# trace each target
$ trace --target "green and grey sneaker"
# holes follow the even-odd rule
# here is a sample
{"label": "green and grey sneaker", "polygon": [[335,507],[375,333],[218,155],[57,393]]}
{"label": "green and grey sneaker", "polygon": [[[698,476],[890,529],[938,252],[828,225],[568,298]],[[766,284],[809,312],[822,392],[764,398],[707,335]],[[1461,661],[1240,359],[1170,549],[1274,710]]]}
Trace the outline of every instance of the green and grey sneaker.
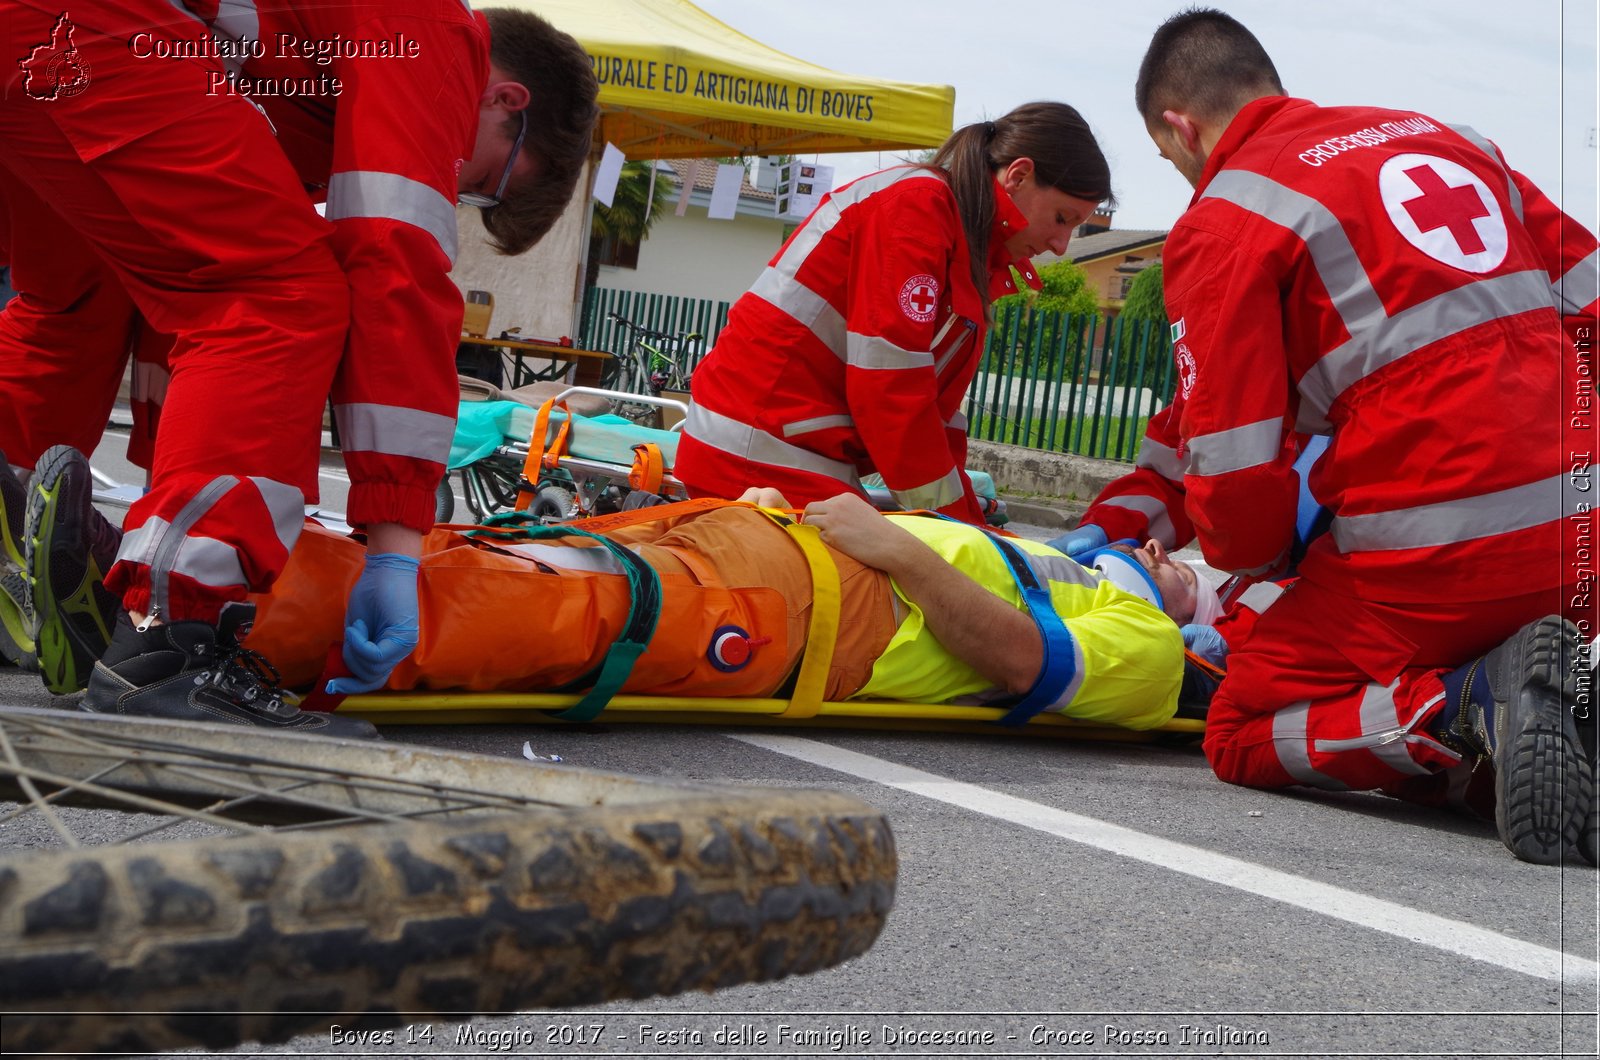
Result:
{"label": "green and grey sneaker", "polygon": [[27,497],[25,487],[9,464],[4,453],[0,451],[0,659],[28,670],[37,669],[34,657],[34,623],[24,571],[25,555],[24,544]]}
{"label": "green and grey sneaker", "polygon": [[103,578],[115,560],[122,534],[92,504],[93,481],[87,457],[68,446],[55,446],[44,453],[28,485],[25,536],[25,568],[36,625],[36,653],[43,682],[50,691],[65,695],[85,688],[96,661],[111,642],[121,602],[103,586]]}
{"label": "green and grey sneaker", "polygon": [[0,658],[24,670],[38,672],[38,665],[35,650],[34,619],[28,599],[27,581],[20,569],[8,569],[0,573]]}

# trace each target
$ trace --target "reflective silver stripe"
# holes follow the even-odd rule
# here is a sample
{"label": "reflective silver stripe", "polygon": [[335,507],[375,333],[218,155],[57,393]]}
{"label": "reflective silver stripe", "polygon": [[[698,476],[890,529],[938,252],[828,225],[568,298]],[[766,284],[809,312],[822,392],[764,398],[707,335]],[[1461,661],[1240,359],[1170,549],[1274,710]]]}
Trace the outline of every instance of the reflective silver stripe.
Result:
{"label": "reflective silver stripe", "polygon": [[1194,437],[1188,441],[1189,459],[1187,473],[1198,476],[1214,476],[1272,463],[1282,447],[1284,425],[1281,417],[1273,417],[1230,429]]}
{"label": "reflective silver stripe", "polygon": [[191,535],[183,535],[173,558],[158,571],[156,559],[158,554],[177,532],[171,523],[153,517],[125,536],[118,554],[118,560],[142,564],[150,568],[152,581],[159,575],[164,580],[168,573],[178,573],[209,587],[220,588],[247,584],[238,554],[234,547],[216,538]]}
{"label": "reflective silver stripe", "polygon": [[1184,463],[1178,457],[1175,449],[1158,442],[1147,436],[1141,442],[1135,466],[1148,469],[1175,483],[1181,483],[1185,474]]}
{"label": "reflective silver stripe", "polygon": [[256,486],[269,512],[277,535],[286,552],[291,552],[305,523],[305,497],[301,490],[281,482],[253,475],[249,480]]}
{"label": "reflective silver stripe", "polygon": [[1330,530],[1341,552],[1398,550],[1448,545],[1523,530],[1562,518],[1563,487],[1568,477],[1563,475],[1491,493],[1389,511],[1333,518]]}
{"label": "reflective silver stripe", "polygon": [[1308,738],[1308,717],[1311,704],[1307,701],[1301,701],[1275,713],[1272,726],[1275,751],[1280,764],[1297,783],[1332,790],[1349,790],[1347,785],[1314,769],[1311,765]]}
{"label": "reflective silver stripe", "polygon": [[1236,170],[1224,170],[1213,180],[1201,197],[1225,200],[1296,233],[1304,243],[1316,269],[1348,333],[1356,336],[1385,317],[1385,310],[1348,237],[1336,216],[1318,201],[1259,174]]}
{"label": "reflective silver stripe", "polygon": [[354,218],[379,218],[396,220],[419,228],[433,236],[453,266],[457,251],[457,222],[454,202],[430,186],[397,174],[374,171],[348,171],[334,174],[330,179],[327,197],[326,217],[330,221]]}
{"label": "reflective silver stripe", "polygon": [[454,417],[409,408],[371,403],[353,403],[335,406],[335,414],[339,429],[342,448],[347,452],[362,452],[419,459],[442,463],[446,461],[454,431]]}
{"label": "reflective silver stripe", "polygon": [[1559,311],[1567,315],[1578,314],[1600,295],[1600,250],[1596,250],[1570,268],[1553,286],[1553,291]]}
{"label": "reflective silver stripe", "polygon": [[[224,496],[240,483],[238,479],[228,474],[212,479],[184,504],[171,523],[159,522],[146,545],[149,586],[149,615],[172,617],[169,598],[170,582],[169,574],[179,562],[179,554],[186,544],[189,531]],[[226,585],[243,584],[242,569],[239,580],[221,583]]]}
{"label": "reflective silver stripe", "polygon": [[1257,614],[1264,614],[1284,593],[1284,587],[1273,582],[1258,582],[1248,587],[1238,598],[1238,604]]}
{"label": "reflective silver stripe", "polygon": [[[184,574],[206,585],[217,586],[247,584],[234,546],[215,538],[189,535],[184,528],[194,525],[229,492],[240,484],[240,480],[228,476],[215,479],[198,497],[183,508],[173,522],[152,517],[124,536],[118,551],[118,559],[144,565],[157,572],[157,558],[163,543],[171,549],[170,533],[184,535],[167,570]],[[286,552],[292,551],[303,527],[305,515],[305,496],[298,488],[270,479],[253,476],[247,480],[257,489],[268,512],[276,536]]]}
{"label": "reflective silver stripe", "polygon": [[[1484,323],[1551,306],[1552,295],[1547,275],[1542,270],[1529,270],[1480,280],[1444,293],[1378,322],[1325,355],[1305,373],[1297,386],[1302,396],[1326,426],[1326,414],[1340,394],[1360,380],[1435,341]],[[1300,423],[1313,422],[1303,411]]]}
{"label": "reflective silver stripe", "polygon": [[1159,540],[1165,547],[1173,548],[1177,547],[1175,528],[1165,506],[1159,499],[1144,495],[1127,495],[1107,498],[1097,503],[1136,511],[1146,516],[1149,536]]}
{"label": "reflective silver stripe", "polygon": [[933,368],[934,359],[930,352],[908,351],[880,336],[868,336],[851,333],[847,335],[846,352],[846,362],[849,366],[869,370],[899,370]]}
{"label": "reflective silver stripe", "polygon": [[959,500],[964,494],[963,475],[961,469],[952,468],[948,472],[936,480],[904,490],[892,490],[893,497],[904,507],[910,509],[922,508],[935,510]]}
{"label": "reflective silver stripe", "polygon": [[864,177],[831,195],[796,232],[778,259],[761,274],[751,291],[811,330],[826,345],[842,358],[845,353],[845,322],[843,317],[819,295],[795,279],[799,269],[839,221],[845,209],[902,180],[909,179],[942,180],[936,173],[923,169],[892,169]]}
{"label": "reflective silver stripe", "polygon": [[967,431],[969,424],[968,418],[963,411],[957,410],[946,423],[946,427],[963,432]]}
{"label": "reflective silver stripe", "polygon": [[1512,211],[1520,222],[1523,218],[1523,202],[1520,192],[1501,158],[1489,140],[1470,127],[1463,125],[1450,125],[1448,127],[1472,143],[1487,155],[1499,170],[1504,180],[1504,185],[1507,191]]}
{"label": "reflective silver stripe", "polygon": [[822,430],[836,428],[853,428],[854,422],[852,416],[841,414],[815,417],[786,424],[783,428],[783,436],[787,438]]}
{"label": "reflective silver stripe", "polygon": [[1039,579],[1082,587],[1093,588],[1098,586],[1099,578],[1087,568],[1065,556],[1057,554],[1046,555],[1022,549]]}
{"label": "reflective silver stripe", "polygon": [[[942,375],[949,362],[967,346],[968,340],[976,329],[975,325],[959,315],[952,313],[945,323],[935,335],[930,345],[930,351],[938,351],[935,360],[935,372]],[[959,325],[962,331],[954,340],[950,339],[949,332]]]}
{"label": "reflective silver stripe", "polygon": [[1347,739],[1314,741],[1318,753],[1335,754],[1358,750],[1367,750],[1396,772],[1408,775],[1430,775],[1435,771],[1416,762],[1408,750],[1412,745],[1421,745],[1432,749],[1447,750],[1439,743],[1426,735],[1413,732],[1420,719],[1444,697],[1442,693],[1429,699],[1403,725],[1399,720],[1392,697],[1397,683],[1387,686],[1369,684],[1364,691],[1359,715],[1363,736]]}
{"label": "reflective silver stripe", "polygon": [[859,476],[853,465],[829,459],[816,453],[788,443],[764,431],[711,410],[701,403],[690,404],[683,432],[709,446],[731,455],[758,463],[801,470],[839,481],[853,491],[862,492]]}
{"label": "reflective silver stripe", "polygon": [[259,16],[254,0],[220,0],[216,17],[212,22],[213,31],[220,30],[228,36],[237,40],[256,41],[260,39]]}
{"label": "reflective silver stripe", "polygon": [[1388,686],[1371,684],[1364,690],[1360,710],[1360,718],[1363,733],[1371,733],[1380,737],[1369,751],[1396,772],[1409,775],[1429,775],[1432,771],[1417,763],[1408,752],[1405,740],[1411,725],[1400,726],[1393,695],[1398,682]]}
{"label": "reflective silver stripe", "polygon": [[801,284],[781,268],[785,262],[780,261],[778,266],[770,266],[763,270],[749,292],[768,302],[807,328],[843,361],[846,342],[846,325],[844,317],[820,295]]}

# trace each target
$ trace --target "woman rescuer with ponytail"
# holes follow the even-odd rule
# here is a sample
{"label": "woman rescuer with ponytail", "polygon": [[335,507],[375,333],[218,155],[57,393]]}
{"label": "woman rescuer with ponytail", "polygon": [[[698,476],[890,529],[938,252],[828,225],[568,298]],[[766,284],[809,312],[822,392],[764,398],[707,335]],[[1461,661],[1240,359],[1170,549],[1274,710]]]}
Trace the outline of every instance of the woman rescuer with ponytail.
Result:
{"label": "woman rescuer with ponytail", "polygon": [[860,476],[877,471],[902,507],[937,511],[981,525],[984,513],[964,470],[967,442],[961,406],[982,352],[991,300],[1016,290],[1011,267],[1035,290],[1040,285],[1028,258],[1042,252],[1064,253],[1074,229],[1111,197],[1108,165],[1081,115],[1064,103],[1036,102],[956,131],[927,165],[901,165],[858,179],[828,194],[731,310],[728,325],[692,379],[693,400],[674,470],[693,495],[735,498],[754,482],[775,487],[798,507],[851,490],[864,495]]}

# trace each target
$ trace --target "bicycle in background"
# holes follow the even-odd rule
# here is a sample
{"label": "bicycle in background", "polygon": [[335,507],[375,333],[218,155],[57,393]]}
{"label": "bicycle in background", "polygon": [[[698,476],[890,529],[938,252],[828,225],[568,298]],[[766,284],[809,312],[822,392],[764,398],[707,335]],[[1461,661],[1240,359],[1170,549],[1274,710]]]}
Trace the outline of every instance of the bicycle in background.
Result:
{"label": "bicycle in background", "polygon": [[[610,388],[640,395],[659,396],[664,392],[688,392],[693,366],[700,357],[704,336],[694,331],[673,334],[642,326],[612,311],[607,317],[622,330],[628,341],[627,349],[618,354],[619,368],[616,379],[607,384]],[[625,403],[619,414],[635,420],[652,417],[657,413],[654,405]]]}

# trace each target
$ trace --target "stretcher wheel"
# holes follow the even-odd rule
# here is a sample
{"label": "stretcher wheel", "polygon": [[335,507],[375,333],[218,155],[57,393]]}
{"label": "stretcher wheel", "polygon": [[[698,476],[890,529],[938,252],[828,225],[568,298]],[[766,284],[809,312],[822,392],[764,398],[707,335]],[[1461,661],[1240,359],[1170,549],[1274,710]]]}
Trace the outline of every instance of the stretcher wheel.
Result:
{"label": "stretcher wheel", "polygon": [[[172,813],[193,839],[57,849],[7,848],[0,860],[0,1048],[68,1054],[225,1047],[347,1027],[396,1028],[393,1049],[404,1049],[404,1024],[717,988],[815,971],[866,952],[878,935],[893,901],[897,864],[893,835],[882,813],[842,793],[673,782],[408,746],[289,736],[222,725],[0,709],[0,731],[13,755],[0,757],[0,797],[31,802],[65,792],[52,808],[84,842],[152,831],[150,813]],[[77,808],[104,805],[135,812],[128,822]],[[238,820],[296,825],[290,832],[239,827]],[[245,834],[205,835],[229,826]]]}
{"label": "stretcher wheel", "polygon": [[530,507],[530,513],[537,518],[565,522],[577,515],[575,495],[572,491],[560,486],[546,485],[539,489]]}

